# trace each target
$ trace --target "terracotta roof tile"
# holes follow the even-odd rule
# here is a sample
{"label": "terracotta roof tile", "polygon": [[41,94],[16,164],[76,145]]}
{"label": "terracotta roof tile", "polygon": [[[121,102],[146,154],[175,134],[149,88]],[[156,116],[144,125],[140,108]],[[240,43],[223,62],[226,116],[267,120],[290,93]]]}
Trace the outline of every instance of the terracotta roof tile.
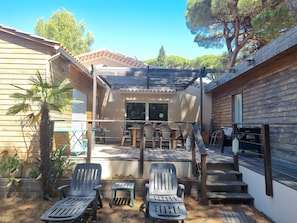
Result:
{"label": "terracotta roof tile", "polygon": [[142,67],[144,68],[148,66],[148,65],[142,62],[137,60],[123,55],[118,53],[112,52],[106,49],[102,49],[102,50],[95,51],[80,55],[76,56],[82,63],[85,63],[91,60],[93,60],[102,57],[106,57],[104,58],[115,60],[124,64],[128,65],[132,67]]}

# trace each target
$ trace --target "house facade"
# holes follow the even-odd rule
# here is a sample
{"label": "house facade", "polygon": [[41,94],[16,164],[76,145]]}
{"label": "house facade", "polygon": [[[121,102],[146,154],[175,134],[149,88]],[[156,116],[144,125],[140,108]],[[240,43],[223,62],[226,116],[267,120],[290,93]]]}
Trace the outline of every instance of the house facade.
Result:
{"label": "house facade", "polygon": [[[58,42],[36,36],[16,30],[12,28],[0,25],[0,118],[0,149],[12,151],[17,150],[20,157],[30,157],[33,153],[38,155],[39,149],[39,144],[35,129],[27,126],[23,126],[21,120],[25,114],[11,115],[6,115],[8,108],[17,102],[10,97],[13,93],[20,92],[17,88],[11,85],[12,84],[25,88],[31,88],[29,80],[39,72],[46,80],[62,80],[67,77],[71,80],[71,85],[74,89],[73,93],[73,97],[79,98],[84,102],[81,104],[73,105],[71,109],[59,114],[51,114],[51,120],[67,120],[70,122],[59,122],[55,123],[55,129],[68,129],[77,128],[77,123],[72,123],[71,120],[76,119],[91,119],[92,115],[92,99],[93,95],[92,86],[93,79],[90,74],[88,69],[81,64],[72,54]],[[86,122],[80,123],[80,128],[85,128]]]}
{"label": "house facade", "polygon": [[[120,141],[122,132],[120,127],[123,126],[126,128],[132,125],[137,125],[137,123],[124,122],[127,120],[140,120],[145,122],[160,121],[165,121],[172,122],[171,127],[177,126],[174,122],[200,122],[199,118],[201,114],[200,107],[200,86],[194,86],[193,83],[197,80],[199,71],[150,68],[142,62],[107,50],[98,50],[100,51],[91,52],[77,57],[97,78],[98,85],[102,86],[96,109],[98,112],[95,119],[105,120],[99,125],[106,130],[106,138],[115,141]],[[203,95],[203,107],[204,113],[203,118],[203,122],[206,127],[210,122],[210,108],[211,104],[208,96]],[[184,128],[184,135],[190,134],[189,125]],[[113,123],[114,119],[123,122]]]}
{"label": "house facade", "polygon": [[235,67],[235,73],[225,74],[208,85],[204,91],[212,97],[212,118],[215,129],[225,126],[229,126],[233,123],[242,123],[242,125],[250,127],[255,126],[261,127],[261,124],[270,124],[270,142],[272,157],[277,159],[296,164],[297,162],[297,139],[296,135],[297,102],[297,27],[295,27],[279,38],[262,48],[250,58]]}

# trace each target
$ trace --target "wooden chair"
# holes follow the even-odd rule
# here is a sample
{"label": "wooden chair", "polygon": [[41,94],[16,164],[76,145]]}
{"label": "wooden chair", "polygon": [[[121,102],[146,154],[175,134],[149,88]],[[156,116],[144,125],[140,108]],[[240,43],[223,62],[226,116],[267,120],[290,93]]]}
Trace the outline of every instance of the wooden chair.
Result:
{"label": "wooden chair", "polygon": [[147,142],[151,142],[152,146],[152,149],[156,148],[155,147],[155,131],[152,124],[151,123],[148,123],[144,124],[144,134],[143,138],[144,148],[146,148],[146,144]]}
{"label": "wooden chair", "polygon": [[184,203],[184,192],[185,186],[177,183],[176,169],[174,164],[170,163],[152,163],[149,170],[149,183],[145,184],[146,190],[146,197],[145,204],[146,210],[145,214],[146,218],[150,216],[154,219],[182,221],[187,218],[187,212]]}
{"label": "wooden chair", "polygon": [[[44,213],[42,215],[40,219],[46,222],[58,222],[73,221],[79,219],[82,215],[86,213],[88,208],[90,208],[93,220],[97,220],[97,207],[103,207],[99,190],[101,177],[101,165],[93,163],[84,163],[82,164],[77,164],[74,171],[70,186],[68,185],[62,186],[57,189],[60,191],[60,198],[61,200],[57,202]],[[66,196],[66,190],[69,186],[69,191]]]}
{"label": "wooden chair", "polygon": [[161,150],[163,147],[163,143],[166,142],[168,143],[168,147],[169,149],[172,148],[172,132],[170,126],[167,124],[161,124],[160,127],[160,146]]}

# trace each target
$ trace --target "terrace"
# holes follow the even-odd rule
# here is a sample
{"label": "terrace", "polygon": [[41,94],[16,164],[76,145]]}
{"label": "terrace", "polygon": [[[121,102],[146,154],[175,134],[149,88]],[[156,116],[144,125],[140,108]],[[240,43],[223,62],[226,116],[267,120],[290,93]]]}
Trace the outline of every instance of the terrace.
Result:
{"label": "terrace", "polygon": [[[189,152],[184,145],[178,144],[176,149],[162,149],[142,148],[140,141],[137,147],[133,147],[129,142],[122,146],[119,138],[109,139],[110,142],[95,144],[93,149],[87,153],[71,157],[78,162],[84,162],[87,160],[94,162],[100,162],[105,170],[102,177],[109,180],[112,176],[126,176],[133,175],[135,182],[139,179],[147,179],[147,172],[149,164],[156,161],[161,162],[173,162],[177,167],[178,176],[180,180],[187,180],[192,183],[186,183],[190,188],[187,195],[194,196],[203,203],[203,191],[207,192],[207,188],[203,188],[203,178],[204,180],[202,169],[205,164],[205,170],[213,169],[215,165],[231,164],[232,168],[236,167],[236,162],[238,157],[238,169],[242,174],[242,181],[248,185],[248,193],[252,194],[255,207],[261,211],[262,205],[271,199],[279,199],[279,196],[295,196],[297,189],[297,166],[271,158],[270,173],[271,184],[269,186],[269,177],[267,177],[267,168],[264,157],[265,153],[261,154],[250,151],[239,152],[237,157],[233,155],[231,146],[225,146],[224,153],[221,153],[221,148],[220,141],[214,146],[207,145],[206,149],[201,143],[202,139],[199,131],[199,135],[193,136],[194,145]],[[141,189],[144,181],[141,181],[136,188],[137,195],[140,197],[144,194]],[[290,213],[289,209],[280,207],[284,213],[289,218],[293,217]],[[195,191],[194,185],[198,185],[198,191]],[[202,164],[202,159],[205,159],[206,163]],[[269,210],[266,215],[271,216]],[[204,157],[200,155],[204,154],[208,155]],[[287,201],[291,204],[291,198]],[[108,196],[109,192],[108,190],[106,195]],[[292,199],[293,204],[295,199]]]}

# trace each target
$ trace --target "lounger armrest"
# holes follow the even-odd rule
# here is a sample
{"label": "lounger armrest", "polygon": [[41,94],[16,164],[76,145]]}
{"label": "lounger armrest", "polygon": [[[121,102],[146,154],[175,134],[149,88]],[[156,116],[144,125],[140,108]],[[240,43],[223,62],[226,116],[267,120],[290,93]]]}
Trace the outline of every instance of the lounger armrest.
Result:
{"label": "lounger armrest", "polygon": [[66,197],[66,190],[65,189],[70,187],[70,185],[61,185],[63,186],[59,186],[57,190],[58,190],[59,194],[59,198],[62,199]]}
{"label": "lounger armrest", "polygon": [[98,185],[94,187],[94,190],[99,190],[102,186],[103,185]]}
{"label": "lounger armrest", "polygon": [[184,195],[185,187],[183,184],[178,184],[178,188],[177,195],[183,199],[184,199]]}

